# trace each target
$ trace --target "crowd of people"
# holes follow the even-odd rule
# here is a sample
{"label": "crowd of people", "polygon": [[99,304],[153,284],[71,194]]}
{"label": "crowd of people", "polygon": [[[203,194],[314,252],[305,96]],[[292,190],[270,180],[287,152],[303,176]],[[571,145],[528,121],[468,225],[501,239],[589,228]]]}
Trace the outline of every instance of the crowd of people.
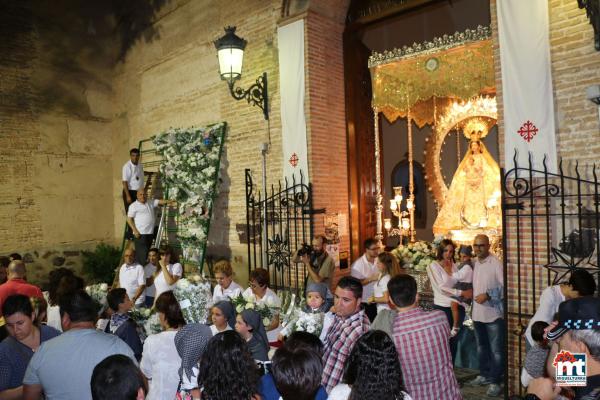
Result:
{"label": "crowd of people", "polygon": [[[284,316],[275,313],[268,322],[252,307],[237,311],[231,300],[240,294],[258,304],[265,304],[277,311],[282,301],[270,287],[269,272],[261,268],[251,271],[247,290],[235,282],[231,265],[225,260],[214,265],[213,303],[208,323],[187,323],[172,289],[184,271],[169,248],[149,249],[145,266],[137,262],[135,251],[126,249],[116,284],[106,295],[108,307],[100,316],[98,304],[84,289],[84,280],[65,267],[50,272],[46,294],[26,280],[26,265],[16,253],[1,261],[0,307],[6,336],[0,344],[0,399],[224,399],[362,399],[451,400],[463,398],[454,371],[455,338],[460,334],[466,308],[471,305],[481,373],[468,385],[487,385],[488,396],[501,395],[505,362],[502,264],[489,250],[489,239],[482,235],[476,237],[472,248],[460,249],[461,263],[455,263],[455,246],[450,240],[441,241],[437,256],[428,271],[434,295],[434,310],[422,309],[415,278],[403,271],[394,255],[381,250],[375,240],[364,241],[364,253],[352,266],[349,276],[341,277],[333,287],[333,264],[325,249],[324,237],[315,237],[310,253],[294,257],[310,270],[305,286],[306,303],[293,319],[282,328]],[[572,273],[568,282],[544,290],[538,310],[527,329],[528,351],[522,376],[530,399],[555,399],[559,392],[548,377],[554,355],[561,349],[588,355],[588,387],[574,389],[572,399],[600,399],[600,305],[593,277],[583,269]],[[161,327],[161,332],[143,338],[129,310],[144,305],[155,308]],[[295,326],[307,315],[321,315],[322,331],[310,333]]]}

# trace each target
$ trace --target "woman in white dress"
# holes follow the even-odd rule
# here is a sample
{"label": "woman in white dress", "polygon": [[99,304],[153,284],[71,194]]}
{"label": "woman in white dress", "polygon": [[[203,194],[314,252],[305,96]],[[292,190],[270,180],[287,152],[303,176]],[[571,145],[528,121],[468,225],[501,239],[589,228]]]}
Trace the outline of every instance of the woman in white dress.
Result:
{"label": "woman in white dress", "polygon": [[[246,289],[243,294],[244,298],[249,299],[257,304],[264,304],[275,309],[279,309],[281,306],[281,301],[275,293],[269,287],[269,274],[267,270],[263,268],[256,268],[250,272],[249,281],[249,288]],[[269,342],[276,342],[278,335],[282,328],[279,324],[280,321],[278,312],[275,312],[270,324],[265,327],[267,331],[267,335]]]}
{"label": "woman in white dress", "polygon": [[140,368],[149,381],[149,390],[146,400],[174,399],[180,379],[178,371],[181,365],[181,359],[175,346],[175,335],[185,323],[179,304],[171,291],[165,291],[156,300],[155,305],[163,332],[149,336],[144,343]]}
{"label": "woman in white dress", "polygon": [[216,263],[214,267],[214,272],[215,278],[218,284],[215,287],[213,291],[213,303],[223,300],[228,300],[236,297],[244,291],[240,285],[233,281],[233,272],[231,264],[227,260],[223,260]]}
{"label": "woman in white dress", "polygon": [[389,310],[390,308],[388,304],[389,300],[387,285],[391,278],[402,273],[403,272],[395,256],[388,252],[384,252],[379,254],[376,260],[376,266],[379,272],[378,278],[374,285],[374,295],[368,298],[368,302],[377,304],[377,313],[384,309]]}
{"label": "woman in white dress", "polygon": [[157,297],[164,292],[169,291],[174,289],[176,282],[180,279],[183,274],[183,266],[179,263],[172,264],[171,260],[173,256],[172,250],[168,247],[160,248],[159,254],[160,258],[157,266],[157,270],[154,277],[155,296]]}

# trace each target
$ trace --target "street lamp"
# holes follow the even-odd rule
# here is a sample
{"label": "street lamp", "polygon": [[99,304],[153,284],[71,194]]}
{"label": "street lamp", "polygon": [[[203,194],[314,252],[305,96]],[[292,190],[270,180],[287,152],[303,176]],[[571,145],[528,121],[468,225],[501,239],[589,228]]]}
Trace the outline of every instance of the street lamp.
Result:
{"label": "street lamp", "polygon": [[225,28],[225,35],[218,39],[214,42],[217,52],[221,79],[227,81],[228,86],[231,94],[234,99],[239,100],[246,99],[248,103],[259,107],[263,111],[264,119],[269,120],[268,105],[267,74],[265,72],[257,78],[255,83],[246,90],[239,87],[234,88],[235,81],[241,78],[244,52],[247,42],[235,34],[236,27],[229,26]]}

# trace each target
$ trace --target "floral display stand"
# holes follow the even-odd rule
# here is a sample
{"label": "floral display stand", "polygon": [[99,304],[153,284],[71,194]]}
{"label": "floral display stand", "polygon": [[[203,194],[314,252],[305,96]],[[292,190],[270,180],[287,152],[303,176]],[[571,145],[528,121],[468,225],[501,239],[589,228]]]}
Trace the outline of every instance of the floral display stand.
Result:
{"label": "floral display stand", "polygon": [[202,273],[214,200],[218,193],[218,182],[220,163],[226,131],[226,123],[222,122],[204,127],[178,128],[172,128],[156,136],[153,140],[157,153],[163,157],[159,170],[163,182],[169,189],[169,198],[178,202],[177,237],[181,244],[184,261],[188,264],[195,265],[198,272]]}

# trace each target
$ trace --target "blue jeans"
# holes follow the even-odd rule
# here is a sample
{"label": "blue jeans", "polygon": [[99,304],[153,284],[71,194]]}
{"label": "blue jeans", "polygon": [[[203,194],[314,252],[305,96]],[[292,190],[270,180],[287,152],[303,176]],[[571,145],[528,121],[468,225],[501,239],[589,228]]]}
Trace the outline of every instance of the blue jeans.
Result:
{"label": "blue jeans", "polygon": [[[454,325],[454,320],[453,322],[451,307],[447,307],[439,306],[434,304],[433,308],[444,312],[448,321],[451,330]],[[450,350],[452,357],[453,363],[455,360],[458,347],[458,341],[459,335],[457,335],[449,340]],[[465,311],[464,307],[459,305],[459,320],[457,325],[462,331],[462,325],[464,321],[465,317]]]}
{"label": "blue jeans", "polygon": [[504,370],[504,345],[505,327],[503,318],[500,318],[490,323],[486,323],[474,321],[475,333],[479,358],[480,375],[487,379],[492,383],[499,384],[501,383]]}

